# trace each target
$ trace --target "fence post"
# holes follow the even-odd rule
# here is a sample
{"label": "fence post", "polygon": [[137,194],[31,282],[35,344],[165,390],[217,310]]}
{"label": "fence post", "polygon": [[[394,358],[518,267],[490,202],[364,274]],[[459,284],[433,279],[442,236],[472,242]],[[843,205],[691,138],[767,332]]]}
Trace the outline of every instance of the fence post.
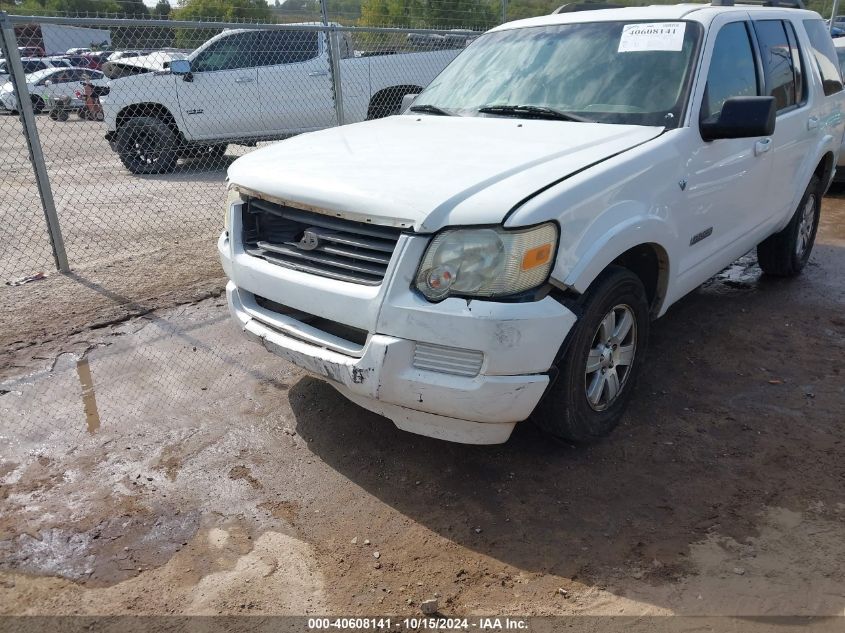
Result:
{"label": "fence post", "polygon": [[320,6],[323,25],[327,27],[326,32],[327,50],[329,58],[330,67],[333,86],[334,102],[337,122],[338,125],[344,125],[344,115],[342,90],[340,68],[340,52],[337,39],[338,34],[333,25],[329,24],[328,13],[327,0],[320,0]]}
{"label": "fence post", "polygon": [[4,49],[11,81],[14,86],[18,110],[26,138],[44,213],[55,264],[60,272],[70,272],[61,230],[39,136],[36,125],[34,113],[19,53],[13,24],[6,12],[0,12],[0,25],[2,49]]}
{"label": "fence post", "polygon": [[835,26],[836,18],[837,18],[840,1],[838,0],[833,0],[832,13],[831,11],[830,27],[829,29],[832,35]]}
{"label": "fence post", "polygon": [[503,24],[507,22],[507,20],[508,0],[501,0],[501,12],[502,14],[501,21]]}

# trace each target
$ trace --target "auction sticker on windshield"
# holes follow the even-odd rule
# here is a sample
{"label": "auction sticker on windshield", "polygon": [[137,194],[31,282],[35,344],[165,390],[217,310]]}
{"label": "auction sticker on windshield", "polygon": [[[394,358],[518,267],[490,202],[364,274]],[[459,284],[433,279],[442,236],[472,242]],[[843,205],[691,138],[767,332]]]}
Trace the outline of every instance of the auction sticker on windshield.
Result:
{"label": "auction sticker on windshield", "polygon": [[659,22],[655,23],[643,23],[624,25],[617,52],[660,51],[681,51],[683,47],[684,36],[686,23],[682,22]]}

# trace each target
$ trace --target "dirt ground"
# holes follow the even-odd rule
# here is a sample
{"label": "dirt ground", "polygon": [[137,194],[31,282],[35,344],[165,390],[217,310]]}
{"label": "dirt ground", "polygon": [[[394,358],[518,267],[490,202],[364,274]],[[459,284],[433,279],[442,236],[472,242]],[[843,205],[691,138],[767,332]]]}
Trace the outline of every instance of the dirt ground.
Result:
{"label": "dirt ground", "polygon": [[[826,197],[819,240],[806,274],[795,280],[762,279],[751,257],[744,259],[676,305],[654,325],[649,364],[623,423],[610,438],[588,447],[551,443],[529,423],[522,423],[506,445],[485,448],[450,444],[400,432],[388,421],[355,406],[324,384],[241,339],[227,314],[212,259],[205,262],[190,293],[92,270],[8,290],[3,302],[4,355],[0,404],[0,614],[419,614],[421,601],[437,597],[443,614],[739,615],[845,616],[845,367],[845,197]],[[81,325],[106,305],[113,311],[93,328]],[[75,313],[58,325],[52,316],[76,301]]]}

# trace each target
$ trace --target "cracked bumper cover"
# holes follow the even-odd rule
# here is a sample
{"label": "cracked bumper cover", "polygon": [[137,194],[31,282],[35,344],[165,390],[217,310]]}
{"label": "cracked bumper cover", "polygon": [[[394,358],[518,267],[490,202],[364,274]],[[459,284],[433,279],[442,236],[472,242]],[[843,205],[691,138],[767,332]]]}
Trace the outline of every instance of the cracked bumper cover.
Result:
{"label": "cracked bumper cover", "polygon": [[[528,417],[544,393],[549,379],[547,374],[509,375],[480,375],[470,378],[413,368],[414,341],[380,334],[371,335],[360,357],[354,357],[316,346],[285,334],[254,318],[243,304],[251,299],[250,293],[241,293],[233,281],[227,284],[227,294],[230,311],[247,337],[308,372],[326,379],[352,401],[391,420],[401,429],[436,438],[466,443],[483,444],[501,443],[507,440],[515,423]],[[528,319],[520,327],[533,327]]]}

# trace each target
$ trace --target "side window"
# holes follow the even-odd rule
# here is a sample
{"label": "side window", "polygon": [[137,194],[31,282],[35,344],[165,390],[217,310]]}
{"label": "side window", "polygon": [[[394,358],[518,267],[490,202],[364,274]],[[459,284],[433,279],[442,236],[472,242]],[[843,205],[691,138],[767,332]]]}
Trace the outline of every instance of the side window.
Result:
{"label": "side window", "polygon": [[837,50],[834,46],[827,27],[822,20],[805,20],[803,23],[809,39],[815,61],[821,77],[825,95],[835,94],[843,89],[843,83],[841,75],[842,56],[836,54],[841,51],[845,54],[845,49]]}
{"label": "side window", "polygon": [[255,66],[255,60],[254,55],[256,32],[240,32],[228,36],[214,42],[201,52],[192,62],[193,72],[205,72],[237,69]]}
{"label": "side window", "polygon": [[318,33],[314,31],[282,30],[270,30],[261,32],[260,46],[257,52],[257,65],[264,66],[288,64],[307,61],[316,57],[319,53],[318,40]]}
{"label": "side window", "polygon": [[784,23],[779,20],[762,20],[753,22],[757,34],[766,80],[766,94],[775,97],[777,110],[781,111],[794,106],[801,102],[802,96],[799,91],[800,71],[796,73],[789,41]]}
{"label": "side window", "polygon": [[723,26],[717,36],[712,54],[701,112],[701,120],[714,120],[718,118],[724,103],[728,98],[740,96],[758,96],[758,82],[756,64],[748,31],[744,22],[734,22]]}

